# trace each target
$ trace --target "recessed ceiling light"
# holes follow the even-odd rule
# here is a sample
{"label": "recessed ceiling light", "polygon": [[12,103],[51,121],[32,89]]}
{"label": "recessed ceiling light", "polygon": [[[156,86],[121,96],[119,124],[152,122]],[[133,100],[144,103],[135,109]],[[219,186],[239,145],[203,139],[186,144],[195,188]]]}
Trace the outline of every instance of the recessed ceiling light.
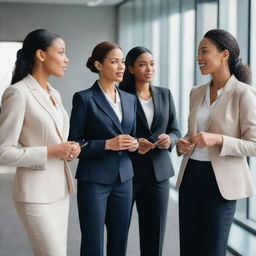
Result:
{"label": "recessed ceiling light", "polygon": [[95,1],[90,1],[85,4],[88,6],[93,7],[98,5],[104,0],[93,0]]}

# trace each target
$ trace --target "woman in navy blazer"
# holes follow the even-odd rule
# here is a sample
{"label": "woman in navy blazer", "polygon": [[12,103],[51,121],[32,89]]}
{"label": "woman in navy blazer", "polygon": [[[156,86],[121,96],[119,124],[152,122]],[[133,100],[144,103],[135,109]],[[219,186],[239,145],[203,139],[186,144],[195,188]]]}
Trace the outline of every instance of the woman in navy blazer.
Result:
{"label": "woman in navy blazer", "polygon": [[122,81],[124,70],[124,56],[119,46],[110,42],[104,42],[97,45],[92,52],[92,56],[88,59],[87,66],[91,71],[99,74],[99,80],[89,89],[75,93],[73,100],[73,106],[70,124],[70,134],[69,139],[79,142],[82,148],[79,158],[76,176],[78,180],[78,203],[79,217],[82,236],[81,247],[81,256],[103,256],[104,232],[104,223],[106,224],[107,232],[107,256],[122,256],[126,255],[126,251],[130,214],[132,202],[132,181],[133,173],[132,164],[127,151],[135,151],[139,145],[133,137],[135,135],[136,115],[136,101],[135,97],[116,88],[115,83]]}
{"label": "woman in navy blazer", "polygon": [[139,142],[139,148],[137,156],[133,156],[134,178],[134,200],[136,203],[139,217],[140,245],[141,256],[160,256],[162,253],[168,205],[169,191],[169,178],[174,175],[174,172],[169,153],[180,136],[180,132],[178,130],[174,105],[170,90],[164,88],[152,86],[151,83],[155,70],[153,57],[150,51],[143,47],[135,47],[128,52],[126,59],[126,69],[123,82],[120,84],[120,88],[126,91],[137,95],[137,115],[136,136]]}

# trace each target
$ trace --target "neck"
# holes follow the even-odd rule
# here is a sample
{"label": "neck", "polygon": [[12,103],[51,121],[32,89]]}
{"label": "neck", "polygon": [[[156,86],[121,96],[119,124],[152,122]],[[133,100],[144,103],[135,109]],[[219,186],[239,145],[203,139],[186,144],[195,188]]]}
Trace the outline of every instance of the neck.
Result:
{"label": "neck", "polygon": [[135,83],[135,87],[137,94],[144,93],[146,93],[150,92],[150,87],[149,83],[145,83],[136,81]]}
{"label": "neck", "polygon": [[106,94],[110,95],[114,93],[115,93],[115,81],[111,81],[104,79],[100,78],[98,81],[98,82],[100,85],[102,89]]}
{"label": "neck", "polygon": [[38,83],[44,90],[48,92],[48,88],[47,83],[49,77],[50,76],[46,74],[39,69],[38,68],[34,68],[32,71],[31,75],[35,78]]}
{"label": "neck", "polygon": [[138,96],[139,97],[145,100],[147,100],[151,97],[151,93],[149,83],[144,83],[136,82],[135,84],[136,92]]}
{"label": "neck", "polygon": [[227,82],[231,76],[231,74],[229,70],[224,70],[221,72],[217,72],[216,74],[212,74],[212,82],[211,86],[215,88],[217,90],[218,90],[224,87]]}

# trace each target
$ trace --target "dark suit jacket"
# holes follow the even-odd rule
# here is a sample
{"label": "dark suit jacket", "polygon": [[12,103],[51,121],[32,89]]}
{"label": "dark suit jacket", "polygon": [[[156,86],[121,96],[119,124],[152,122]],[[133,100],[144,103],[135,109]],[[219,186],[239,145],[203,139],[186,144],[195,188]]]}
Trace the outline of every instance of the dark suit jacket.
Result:
{"label": "dark suit jacket", "polygon": [[133,158],[134,176],[134,181],[141,182],[146,181],[149,174],[149,169],[153,167],[154,172],[156,180],[159,182],[167,179],[174,175],[174,172],[169,153],[171,151],[179,137],[181,136],[178,128],[174,104],[170,90],[163,88],[159,87],[151,86],[151,89],[154,107],[154,115],[153,122],[151,128],[149,128],[147,122],[145,114],[138,98],[137,103],[137,114],[136,137],[139,138],[143,138],[147,139],[152,142],[156,142],[159,135],[164,133],[169,135],[172,142],[169,149],[164,150],[162,149],[156,148],[150,151],[144,155],[137,154],[137,156]]}
{"label": "dark suit jacket", "polygon": [[97,80],[92,87],[86,90],[75,93],[73,97],[73,107],[71,115],[69,140],[78,141],[80,145],[84,145],[79,156],[79,163],[77,169],[76,178],[80,180],[104,184],[111,184],[115,182],[120,174],[121,183],[133,178],[133,171],[131,161],[127,151],[119,151],[105,150],[105,141],[114,137],[120,134],[129,134],[133,136],[135,135],[136,123],[136,98],[132,95],[118,90],[120,96],[122,108],[122,123],[120,123],[114,111],[105,97],[98,84]]}

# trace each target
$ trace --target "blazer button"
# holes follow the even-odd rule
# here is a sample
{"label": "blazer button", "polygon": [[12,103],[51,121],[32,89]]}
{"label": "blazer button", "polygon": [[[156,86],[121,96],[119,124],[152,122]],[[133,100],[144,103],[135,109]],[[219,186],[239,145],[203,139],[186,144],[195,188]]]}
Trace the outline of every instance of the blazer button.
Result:
{"label": "blazer button", "polygon": [[120,151],[119,150],[118,155],[122,156],[120,155],[123,155],[123,153],[124,152]]}

